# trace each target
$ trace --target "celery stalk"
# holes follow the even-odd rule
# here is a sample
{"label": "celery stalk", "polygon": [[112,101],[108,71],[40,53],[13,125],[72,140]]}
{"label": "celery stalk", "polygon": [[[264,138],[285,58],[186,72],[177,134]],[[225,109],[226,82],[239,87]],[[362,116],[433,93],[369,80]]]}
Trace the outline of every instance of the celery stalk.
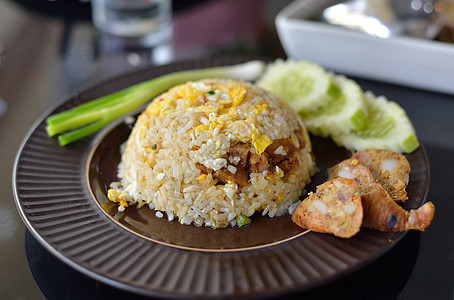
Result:
{"label": "celery stalk", "polygon": [[247,80],[251,81],[256,79],[262,74],[265,67],[265,63],[261,61],[252,61],[241,64],[201,69],[188,70],[171,73],[142,82],[127,88],[105,96],[87,102],[69,110],[65,111],[49,116],[46,120],[46,131],[49,137],[61,134],[58,138],[59,144],[63,146],[94,133],[98,131],[115,119],[135,110],[175,85],[184,83],[188,81],[193,81],[208,78],[228,78],[240,80]]}

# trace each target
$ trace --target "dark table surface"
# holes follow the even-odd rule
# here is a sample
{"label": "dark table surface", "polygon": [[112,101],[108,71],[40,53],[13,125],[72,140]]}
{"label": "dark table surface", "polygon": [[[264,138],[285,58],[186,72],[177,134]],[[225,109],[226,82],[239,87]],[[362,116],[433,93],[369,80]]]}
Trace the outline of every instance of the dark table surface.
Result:
{"label": "dark table surface", "polygon": [[[94,280],[74,270],[53,256],[26,229],[16,209],[11,188],[11,178],[15,155],[24,136],[35,120],[52,105],[74,90],[143,67],[216,55],[227,55],[285,57],[274,28],[273,17],[288,1],[261,1],[257,0],[237,1],[202,1],[189,5],[183,1],[174,1],[174,35],[170,46],[173,50],[170,55],[161,56],[153,50],[126,46],[123,41],[97,33],[90,21],[89,4],[69,0],[73,8],[64,7],[57,1],[23,1],[0,0],[0,96],[7,105],[6,113],[0,114],[0,195],[0,265],[4,271],[0,273],[0,299],[132,299],[141,297]],[[344,299],[453,299],[454,280],[454,221],[452,215],[454,204],[451,187],[454,180],[454,96],[363,79],[355,78],[363,88],[388,97],[405,108],[415,127],[421,142],[426,150],[430,164],[430,189],[428,197],[436,206],[435,218],[426,232],[410,232],[391,250],[364,268],[338,281],[296,297],[307,299],[339,298]]]}

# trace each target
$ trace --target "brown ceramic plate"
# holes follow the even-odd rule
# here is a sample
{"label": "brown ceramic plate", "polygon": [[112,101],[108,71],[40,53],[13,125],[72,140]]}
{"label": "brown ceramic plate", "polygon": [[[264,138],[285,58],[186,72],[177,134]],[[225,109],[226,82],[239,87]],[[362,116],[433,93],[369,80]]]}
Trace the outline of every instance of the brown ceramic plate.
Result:
{"label": "brown ceramic plate", "polygon": [[[327,235],[304,231],[291,222],[289,216],[274,218],[254,216],[251,225],[240,228],[215,229],[181,225],[177,222],[158,218],[147,208],[130,208],[119,214],[104,195],[111,181],[116,180],[116,166],[119,160],[119,146],[128,136],[130,129],[121,119],[99,133],[65,147],[58,146],[56,140],[46,136],[44,119],[49,115],[152,77],[179,70],[237,63],[244,60],[237,58],[210,59],[150,68],[121,76],[85,90],[67,99],[43,116],[31,129],[18,152],[13,177],[16,204],[24,222],[37,239],[52,253],[70,266],[91,277],[117,287],[137,293],[151,296],[181,298],[208,298],[275,297],[308,290],[329,283],[365,266],[393,247],[406,233],[386,233],[365,229],[351,239],[342,239]],[[408,189],[409,200],[404,204],[407,209],[419,207],[426,199],[429,181],[429,167],[424,147],[407,156],[412,167]],[[314,176],[309,191],[324,180],[326,168],[348,156],[349,152],[326,139],[313,137],[313,148],[320,172]]]}

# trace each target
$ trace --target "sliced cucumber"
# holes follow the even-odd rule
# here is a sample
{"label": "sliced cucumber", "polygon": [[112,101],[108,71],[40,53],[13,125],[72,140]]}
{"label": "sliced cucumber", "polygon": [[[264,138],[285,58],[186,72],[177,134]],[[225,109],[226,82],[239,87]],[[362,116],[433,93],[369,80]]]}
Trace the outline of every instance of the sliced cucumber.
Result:
{"label": "sliced cucumber", "polygon": [[311,133],[325,137],[330,136],[336,136],[341,134],[348,133],[354,130],[358,131],[366,127],[367,123],[367,108],[364,99],[364,93],[358,84],[354,81],[345,77],[345,76],[338,75],[333,77],[334,78],[334,82],[339,88],[341,92],[340,97],[336,98],[320,109],[317,112],[309,114],[300,114],[303,119],[306,126]]}
{"label": "sliced cucumber", "polygon": [[309,131],[313,134],[331,138],[339,145],[356,151],[371,148],[387,149],[392,151],[410,153],[420,146],[411,122],[403,109],[397,103],[387,100],[384,96],[377,97],[370,92],[364,93],[356,82],[343,76],[331,74],[319,65],[305,60],[298,61],[277,59],[274,63],[269,63],[264,73],[256,84],[280,97],[299,113]]}
{"label": "sliced cucumber", "polygon": [[319,65],[308,61],[301,60],[301,61],[277,59],[275,62],[268,64],[264,73],[257,81],[256,84],[278,96],[289,104],[294,110],[303,114],[309,114],[318,110],[340,95],[340,92],[329,73]]}
{"label": "sliced cucumber", "polygon": [[340,134],[332,137],[336,143],[345,147],[356,151],[373,148],[384,149],[402,153],[404,152],[411,153],[420,146],[414,129],[411,122],[403,108],[396,103],[387,99],[383,96],[376,97],[372,92],[364,92],[364,99],[368,108],[368,122],[366,127],[361,130],[355,130],[349,133]]}

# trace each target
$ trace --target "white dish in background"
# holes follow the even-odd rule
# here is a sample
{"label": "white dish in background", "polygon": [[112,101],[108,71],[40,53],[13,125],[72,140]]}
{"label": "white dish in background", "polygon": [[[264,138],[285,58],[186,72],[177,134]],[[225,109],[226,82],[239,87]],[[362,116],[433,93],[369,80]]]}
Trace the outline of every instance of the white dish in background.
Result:
{"label": "white dish in background", "polygon": [[339,2],[332,0],[296,0],[283,9],[276,17],[275,21],[279,37],[287,56],[294,59],[305,59],[318,63],[328,69],[344,74],[441,92],[454,94],[454,45],[447,43],[402,36],[395,36],[388,38],[383,38],[319,21],[314,18],[320,15],[324,9]]}

